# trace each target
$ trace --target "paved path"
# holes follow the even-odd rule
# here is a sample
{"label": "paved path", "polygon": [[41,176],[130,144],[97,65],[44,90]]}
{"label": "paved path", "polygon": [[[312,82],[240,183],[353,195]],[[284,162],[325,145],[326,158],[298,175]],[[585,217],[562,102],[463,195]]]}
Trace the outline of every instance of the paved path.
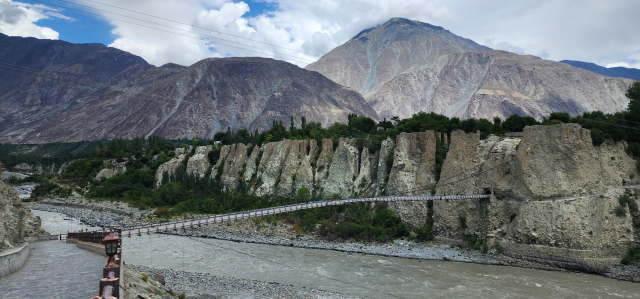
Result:
{"label": "paved path", "polygon": [[331,200],[325,200],[260,209],[232,213],[219,215],[208,216],[201,218],[183,220],[166,222],[159,224],[153,224],[142,226],[127,227],[122,229],[122,236],[130,236],[134,234],[150,233],[162,231],[175,230],[179,228],[184,228],[209,224],[225,222],[276,214],[292,212],[301,210],[332,206],[368,202],[388,202],[411,201],[440,200],[488,199],[492,195],[480,194],[475,195],[438,195],[434,196],[422,195],[400,196],[365,197],[361,198],[350,198]]}
{"label": "paved path", "polygon": [[22,268],[16,272],[0,279],[0,299],[62,298],[66,299],[73,298],[89,298],[98,295],[99,281],[102,277],[102,269],[106,263],[106,259],[100,255],[78,248],[73,244],[68,244],[58,241],[42,241],[33,244],[31,256]]}

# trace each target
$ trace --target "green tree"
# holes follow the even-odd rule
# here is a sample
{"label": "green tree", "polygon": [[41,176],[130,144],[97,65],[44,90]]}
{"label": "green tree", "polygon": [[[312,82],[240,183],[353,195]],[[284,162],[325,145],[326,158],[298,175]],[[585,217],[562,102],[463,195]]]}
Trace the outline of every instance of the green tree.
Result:
{"label": "green tree", "polygon": [[640,81],[636,81],[630,85],[625,94],[630,100],[628,107],[628,118],[633,121],[640,122]]}
{"label": "green tree", "polygon": [[550,121],[555,120],[557,120],[563,123],[569,123],[571,118],[570,114],[567,112],[552,112],[550,115],[549,119]]}

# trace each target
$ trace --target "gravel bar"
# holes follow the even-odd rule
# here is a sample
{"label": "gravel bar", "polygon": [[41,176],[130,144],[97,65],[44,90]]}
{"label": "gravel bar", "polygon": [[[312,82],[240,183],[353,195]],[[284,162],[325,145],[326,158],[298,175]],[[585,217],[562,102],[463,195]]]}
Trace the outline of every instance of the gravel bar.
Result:
{"label": "gravel bar", "polygon": [[159,269],[138,265],[131,265],[127,264],[130,268],[150,274],[159,274],[164,275],[166,286],[173,290],[184,291],[189,299],[207,299],[220,298],[224,299],[239,298],[247,299],[254,298],[296,298],[327,299],[331,298],[340,299],[352,299],[361,298],[348,295],[307,288],[301,288],[277,283],[243,279],[199,273],[180,271],[169,269]]}

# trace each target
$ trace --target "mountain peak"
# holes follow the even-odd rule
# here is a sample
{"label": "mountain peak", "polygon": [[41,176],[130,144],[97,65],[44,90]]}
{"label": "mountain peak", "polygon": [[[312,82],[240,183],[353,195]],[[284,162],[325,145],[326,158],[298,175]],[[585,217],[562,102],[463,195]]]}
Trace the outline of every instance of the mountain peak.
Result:
{"label": "mountain peak", "polygon": [[391,30],[414,29],[439,30],[448,31],[442,27],[431,25],[431,24],[404,18],[395,17],[382,24],[366,29],[357,34],[353,39],[364,37],[369,33],[377,29]]}
{"label": "mountain peak", "polygon": [[401,18],[392,18],[383,24],[364,30],[344,44],[334,49],[315,62],[308,65],[306,69],[319,72],[335,82],[353,89],[366,96],[368,92],[373,91],[378,85],[387,81],[400,74],[411,70],[425,68],[438,63],[438,57],[454,53],[492,50],[467,39],[456,35],[441,27],[417,21]]}

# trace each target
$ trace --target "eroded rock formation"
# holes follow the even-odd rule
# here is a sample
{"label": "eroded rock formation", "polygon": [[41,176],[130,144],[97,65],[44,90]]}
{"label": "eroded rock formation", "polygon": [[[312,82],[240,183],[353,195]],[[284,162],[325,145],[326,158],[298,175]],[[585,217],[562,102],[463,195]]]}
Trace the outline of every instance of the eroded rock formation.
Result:
{"label": "eroded rock formation", "polygon": [[605,265],[616,264],[634,240],[631,216],[616,216],[614,210],[623,191],[623,183],[636,182],[638,176],[635,161],[624,152],[624,143],[611,144],[605,143],[597,147],[593,146],[589,131],[575,124],[526,127],[523,139],[492,136],[482,141],[476,133],[452,132],[450,147],[437,186],[437,194],[475,194],[492,191],[496,196],[489,200],[435,201],[433,207],[434,232],[445,238],[461,239],[466,234],[476,234],[492,243],[499,242],[506,252],[545,258],[564,257],[583,262]]}
{"label": "eroded rock formation", "polygon": [[[237,188],[242,181],[248,193],[261,196],[293,198],[304,185],[314,196],[324,198],[375,195],[398,195],[429,194],[435,184],[436,194],[494,194],[490,200],[452,200],[446,201],[390,203],[388,207],[404,221],[415,226],[433,225],[433,232],[441,239],[460,243],[465,235],[475,234],[492,244],[499,242],[506,252],[544,258],[556,256],[611,265],[616,262],[634,240],[631,216],[617,217],[613,211],[623,190],[623,184],[637,183],[640,178],[635,161],[625,153],[625,144],[606,142],[597,147],[593,146],[589,131],[575,124],[526,127],[522,138],[490,136],[482,141],[478,133],[451,132],[449,148],[439,178],[436,183],[436,132],[401,133],[395,140],[383,140],[379,150],[356,146],[356,140],[341,138],[335,148],[332,139],[324,139],[319,147],[315,140],[287,140],[254,146],[252,150],[242,144],[221,147],[220,158],[214,168],[221,171],[220,178],[227,190]],[[177,158],[162,165],[161,169],[175,169]]]}
{"label": "eroded rock formation", "polygon": [[126,171],[126,162],[116,162],[115,160],[111,160],[109,161],[105,161],[106,166],[102,169],[96,174],[95,180],[107,179],[117,174],[125,173]]}
{"label": "eroded rock formation", "polygon": [[24,206],[20,201],[18,195],[12,187],[0,180],[0,250],[13,247],[26,238],[32,236],[43,235],[47,233],[41,227],[41,222],[40,218],[32,215],[29,209]]}

